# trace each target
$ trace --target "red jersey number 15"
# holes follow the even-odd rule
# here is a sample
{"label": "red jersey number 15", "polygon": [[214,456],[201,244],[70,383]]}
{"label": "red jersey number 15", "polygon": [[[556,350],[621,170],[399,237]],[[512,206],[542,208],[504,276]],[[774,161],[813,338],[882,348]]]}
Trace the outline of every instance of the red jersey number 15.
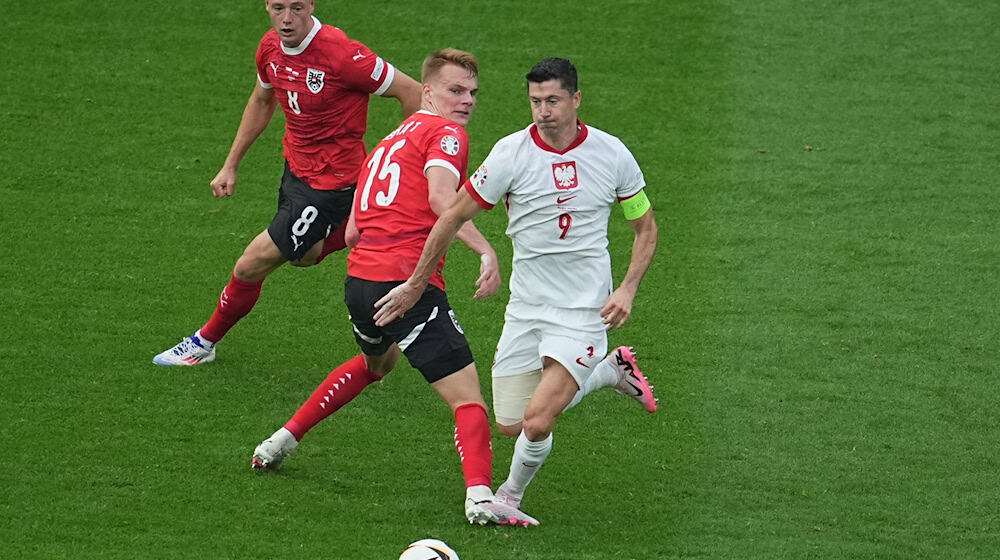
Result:
{"label": "red jersey number 15", "polygon": [[362,192],[360,206],[362,211],[368,210],[371,187],[377,175],[378,181],[383,182],[388,178],[388,191],[377,191],[375,197],[375,203],[382,207],[390,205],[398,193],[401,169],[398,163],[391,161],[393,154],[404,146],[406,139],[402,139],[393,144],[386,152],[385,146],[378,147],[373,153],[367,164],[367,177]]}

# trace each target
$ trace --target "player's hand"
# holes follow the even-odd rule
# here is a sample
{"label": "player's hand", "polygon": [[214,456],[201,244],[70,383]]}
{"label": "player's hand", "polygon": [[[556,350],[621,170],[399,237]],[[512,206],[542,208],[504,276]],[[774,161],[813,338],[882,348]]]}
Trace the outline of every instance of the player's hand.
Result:
{"label": "player's hand", "polygon": [[606,329],[609,330],[619,328],[625,324],[630,316],[634,294],[620,288],[614,291],[600,311],[601,316]]}
{"label": "player's hand", "polygon": [[213,191],[213,195],[218,198],[221,197],[228,197],[233,195],[235,187],[237,174],[235,169],[224,167],[218,173],[215,178],[211,181],[210,185]]}
{"label": "player's hand", "polygon": [[419,299],[424,290],[424,286],[416,287],[408,281],[395,287],[379,300],[375,304],[376,311],[373,317],[375,321],[376,326],[383,326],[404,315]]}
{"label": "player's hand", "polygon": [[474,300],[482,299],[495,294],[499,287],[501,282],[501,278],[498,261],[496,254],[491,251],[490,253],[481,255],[481,261],[480,276],[476,282],[477,290],[474,295]]}

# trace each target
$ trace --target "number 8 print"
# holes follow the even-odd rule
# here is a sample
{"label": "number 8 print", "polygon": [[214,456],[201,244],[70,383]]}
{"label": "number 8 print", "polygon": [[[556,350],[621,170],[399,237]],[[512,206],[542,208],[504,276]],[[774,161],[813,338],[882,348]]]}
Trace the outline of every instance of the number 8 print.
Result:
{"label": "number 8 print", "polygon": [[309,228],[318,216],[318,211],[316,207],[310,205],[304,208],[300,217],[293,225],[291,231],[296,236],[303,236],[309,229]]}

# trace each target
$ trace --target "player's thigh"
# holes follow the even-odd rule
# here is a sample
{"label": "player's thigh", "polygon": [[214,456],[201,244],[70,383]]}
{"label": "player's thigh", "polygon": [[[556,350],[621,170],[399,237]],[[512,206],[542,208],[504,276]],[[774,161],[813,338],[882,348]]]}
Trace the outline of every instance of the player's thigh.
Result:
{"label": "player's thigh", "polygon": [[539,355],[544,359],[549,358],[558,362],[568,371],[578,386],[582,386],[590,376],[597,365],[607,354],[607,334],[600,317],[599,310],[589,310],[550,308],[548,312],[546,323],[540,327]]}
{"label": "player's thigh", "polygon": [[353,187],[337,190],[322,190],[314,189],[292,173],[286,164],[279,191],[277,210],[267,230],[274,244],[286,260],[295,262],[303,260],[311,250],[331,232],[340,226],[349,216],[354,191]]}
{"label": "player's thigh", "polygon": [[524,413],[523,428],[527,437],[535,442],[539,437],[544,438],[551,432],[557,417],[562,412],[572,399],[578,390],[577,384],[568,370],[560,363],[547,357],[544,362],[541,378]]}
{"label": "player's thigh", "polygon": [[540,337],[539,322],[534,318],[526,316],[513,306],[509,305],[505,315],[505,320],[501,335],[498,341],[492,369],[492,377],[501,377],[521,374],[541,369],[542,365],[539,350]]}
{"label": "player's thigh", "polygon": [[362,352],[367,356],[373,357],[386,355],[394,341],[382,328],[376,326],[373,316],[375,308],[373,304],[399,282],[374,282],[347,276],[344,282],[344,300],[349,312],[349,317],[356,341]]}
{"label": "player's thigh", "polygon": [[541,379],[542,372],[540,368],[535,370],[516,375],[496,376],[492,377],[492,393],[494,416],[497,424],[510,430],[501,429],[506,435],[515,435],[518,430],[526,409]]}
{"label": "player's thigh", "polygon": [[[397,343],[411,365],[420,372],[429,383],[433,383],[463,369],[474,362],[469,344],[444,292],[433,285],[429,285],[414,306],[401,317],[381,328]],[[478,392],[478,381],[475,386]]]}
{"label": "player's thigh", "polygon": [[233,272],[237,279],[247,282],[257,282],[261,281],[274,270],[286,261],[266,230],[256,236],[245,249],[235,266]]}

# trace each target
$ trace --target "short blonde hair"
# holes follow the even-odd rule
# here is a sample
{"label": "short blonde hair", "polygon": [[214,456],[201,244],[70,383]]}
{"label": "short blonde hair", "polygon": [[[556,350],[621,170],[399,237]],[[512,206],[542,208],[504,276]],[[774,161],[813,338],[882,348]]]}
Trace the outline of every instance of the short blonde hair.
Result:
{"label": "short blonde hair", "polygon": [[473,54],[453,48],[444,48],[433,53],[426,58],[423,64],[422,69],[421,80],[425,83],[431,78],[435,76],[446,64],[453,64],[461,67],[468,71],[473,77],[478,77],[478,62]]}

